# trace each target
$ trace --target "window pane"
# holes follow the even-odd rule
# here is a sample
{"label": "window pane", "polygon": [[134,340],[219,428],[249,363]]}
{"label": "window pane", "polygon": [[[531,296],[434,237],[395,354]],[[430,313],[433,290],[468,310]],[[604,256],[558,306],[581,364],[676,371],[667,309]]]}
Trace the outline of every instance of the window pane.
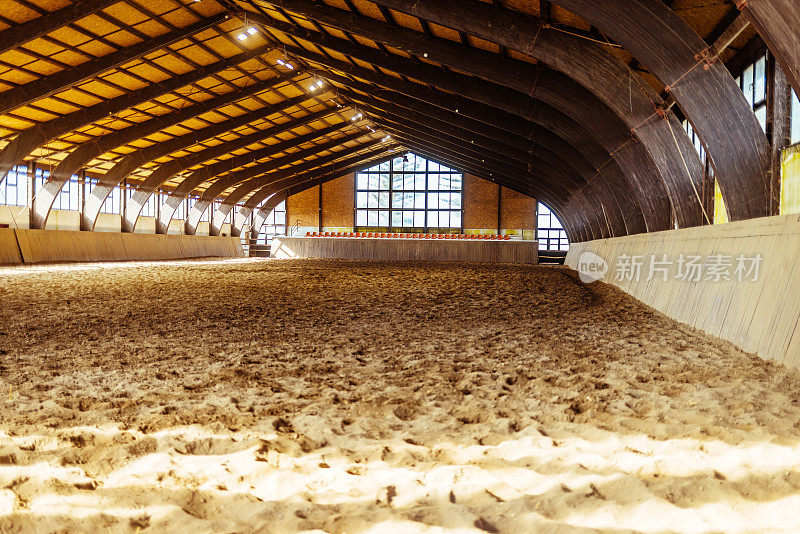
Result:
{"label": "window pane", "polygon": [[377,226],[378,224],[378,212],[373,210],[367,212],[368,214],[368,223],[367,221],[368,226]]}
{"label": "window pane", "polygon": [[756,103],[764,101],[766,97],[766,57],[763,57],[758,60],[755,66],[754,93],[754,100]]}
{"label": "window pane", "polygon": [[454,228],[461,228],[461,219],[462,215],[461,211],[450,211],[450,226]]}
{"label": "window pane", "polygon": [[405,211],[403,212],[402,213],[402,225],[405,227],[411,227],[413,226],[414,218],[414,212],[412,211]]}
{"label": "window pane", "polygon": [[368,223],[367,218],[367,212],[365,211],[359,210],[356,214],[356,225],[359,226],[367,226]]}
{"label": "window pane", "polygon": [[357,173],[357,189],[360,190],[365,190],[367,189],[369,184],[368,179],[368,175],[363,173],[359,173],[358,175]]}
{"label": "window pane", "polygon": [[357,198],[356,205],[357,208],[367,208],[368,206],[368,199],[369,195],[367,192],[363,192],[359,191],[357,194]]}
{"label": "window pane", "polygon": [[379,213],[379,226],[386,227],[390,226],[389,225],[389,212],[387,211],[382,211],[380,212]]}
{"label": "window pane", "polygon": [[418,193],[414,194],[414,205],[413,207],[417,209],[424,209],[425,207],[425,193]]}
{"label": "window pane", "polygon": [[391,181],[392,189],[395,190],[402,190],[403,188],[403,181],[404,175],[402,174],[394,174],[392,177],[392,183]]}
{"label": "window pane", "polygon": [[389,208],[390,197],[390,193],[386,192],[382,192],[378,194],[379,196],[378,201],[379,199],[379,207],[382,208]]}
{"label": "window pane", "polygon": [[433,228],[435,228],[439,226],[439,212],[435,211],[429,211],[428,214],[428,219],[427,226]]}
{"label": "window pane", "polygon": [[372,192],[368,193],[368,207],[371,208],[377,208],[379,203],[379,193],[375,192]]}
{"label": "window pane", "polygon": [[406,196],[402,193],[392,193],[392,208],[394,209],[403,207],[404,196]]}
{"label": "window pane", "polygon": [[743,91],[746,98],[752,108],[754,102],[753,99],[754,73],[754,66],[750,65],[745,71],[743,75]]}
{"label": "window pane", "polygon": [[419,191],[424,191],[426,187],[426,175],[424,174],[416,174],[415,176],[414,174],[415,185],[414,189],[418,190]]}
{"label": "window pane", "polygon": [[414,217],[413,227],[421,228],[425,226],[425,211],[413,211]]}
{"label": "window pane", "polygon": [[761,126],[762,130],[766,131],[767,111],[766,103],[754,111]]}
{"label": "window pane", "polygon": [[402,226],[403,220],[403,212],[399,211],[394,211],[392,212],[391,221],[391,226],[395,227],[399,227]]}

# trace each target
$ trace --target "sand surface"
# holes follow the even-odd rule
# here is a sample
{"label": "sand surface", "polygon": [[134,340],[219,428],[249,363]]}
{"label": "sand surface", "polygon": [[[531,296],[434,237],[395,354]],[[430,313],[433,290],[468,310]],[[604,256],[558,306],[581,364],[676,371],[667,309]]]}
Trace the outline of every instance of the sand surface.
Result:
{"label": "sand surface", "polygon": [[800,373],[761,360],[669,320],[607,286],[585,287],[560,268],[312,261],[238,260],[0,268],[0,533],[9,532],[521,532],[800,532]]}

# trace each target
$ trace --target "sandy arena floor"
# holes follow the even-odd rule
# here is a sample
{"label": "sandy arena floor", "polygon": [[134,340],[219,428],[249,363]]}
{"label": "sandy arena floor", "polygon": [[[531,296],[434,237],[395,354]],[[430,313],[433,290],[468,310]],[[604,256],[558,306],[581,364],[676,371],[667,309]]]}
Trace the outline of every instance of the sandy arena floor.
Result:
{"label": "sandy arena floor", "polygon": [[0,268],[0,533],[9,532],[425,532],[800,532],[800,373],[767,363],[666,319],[609,287],[582,287],[564,269],[441,264],[415,265],[342,262],[237,260],[135,264]]}

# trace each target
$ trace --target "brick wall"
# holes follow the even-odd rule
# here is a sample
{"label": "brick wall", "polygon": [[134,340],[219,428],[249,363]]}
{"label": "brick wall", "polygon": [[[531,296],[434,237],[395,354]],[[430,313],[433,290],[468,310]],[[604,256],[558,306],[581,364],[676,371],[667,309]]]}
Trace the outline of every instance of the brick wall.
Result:
{"label": "brick wall", "polygon": [[[496,234],[498,230],[498,214],[501,233],[533,239],[536,217],[536,200],[466,173],[464,177],[463,216],[464,232],[468,234]],[[354,174],[350,174],[322,185],[322,219],[323,231],[334,232],[348,232],[354,230],[355,180]],[[300,235],[310,232],[319,231],[319,185],[291,197],[287,200],[287,224],[291,229],[299,222]]]}
{"label": "brick wall", "polygon": [[289,229],[295,228],[297,225],[303,236],[307,231],[315,232],[319,230],[319,185],[292,196],[287,199],[287,225]]}

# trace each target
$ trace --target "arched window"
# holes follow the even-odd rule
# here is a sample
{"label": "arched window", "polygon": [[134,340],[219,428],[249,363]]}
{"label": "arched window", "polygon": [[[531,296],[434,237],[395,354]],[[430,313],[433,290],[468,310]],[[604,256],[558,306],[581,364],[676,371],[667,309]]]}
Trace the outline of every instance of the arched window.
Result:
{"label": "arched window", "polygon": [[462,210],[463,176],[461,172],[410,153],[356,174],[356,220],[355,225],[357,229],[382,229],[399,232],[462,229]]}
{"label": "arched window", "polygon": [[569,242],[566,234],[560,221],[545,204],[539,202],[537,219],[539,250],[560,251],[569,251]]}

